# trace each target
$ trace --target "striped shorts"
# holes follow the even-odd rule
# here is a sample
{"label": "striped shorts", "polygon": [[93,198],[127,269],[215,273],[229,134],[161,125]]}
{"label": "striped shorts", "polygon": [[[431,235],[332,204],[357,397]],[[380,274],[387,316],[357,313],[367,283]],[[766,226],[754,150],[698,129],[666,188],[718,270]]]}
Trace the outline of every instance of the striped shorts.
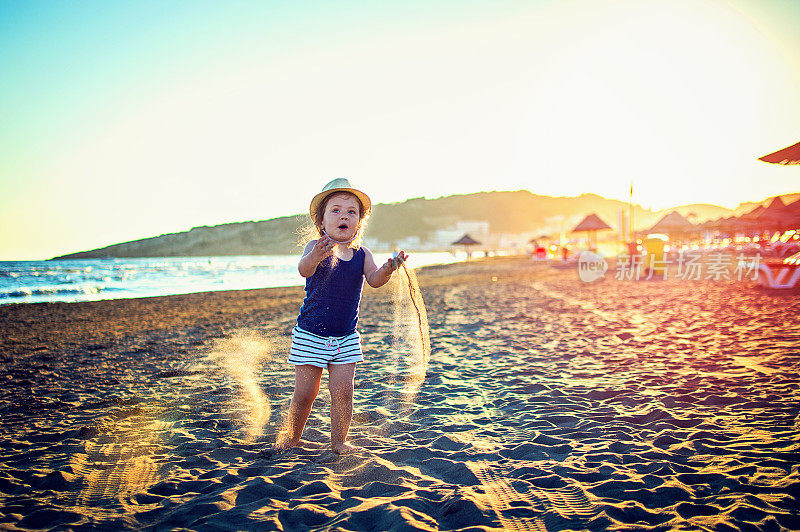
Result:
{"label": "striped shorts", "polygon": [[328,364],[346,364],[364,361],[360,334],[356,331],[341,337],[326,337],[317,335],[295,326],[291,333],[292,341],[288,362],[297,365],[309,364],[322,368],[326,368]]}

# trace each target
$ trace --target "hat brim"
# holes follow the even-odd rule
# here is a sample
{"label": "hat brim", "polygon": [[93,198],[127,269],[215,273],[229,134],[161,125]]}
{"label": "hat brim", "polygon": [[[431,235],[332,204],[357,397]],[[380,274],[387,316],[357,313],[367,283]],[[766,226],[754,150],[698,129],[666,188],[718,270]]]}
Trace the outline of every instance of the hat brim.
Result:
{"label": "hat brim", "polygon": [[313,221],[314,212],[325,199],[327,197],[333,194],[344,192],[354,194],[360,201],[364,210],[363,215],[365,216],[371,213],[371,200],[365,193],[353,188],[333,188],[319,193],[313,197],[310,204],[309,213]]}

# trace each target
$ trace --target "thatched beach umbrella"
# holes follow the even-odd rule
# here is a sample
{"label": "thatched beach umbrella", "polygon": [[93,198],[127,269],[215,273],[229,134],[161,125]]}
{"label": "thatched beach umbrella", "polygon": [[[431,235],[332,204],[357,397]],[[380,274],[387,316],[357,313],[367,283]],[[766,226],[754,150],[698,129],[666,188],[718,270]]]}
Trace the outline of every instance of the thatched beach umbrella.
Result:
{"label": "thatched beach umbrella", "polygon": [[754,209],[737,217],[731,217],[730,222],[725,228],[728,234],[742,233],[749,234],[757,234],[764,230],[764,220],[759,220],[759,216],[765,211],[764,205],[757,205]]}
{"label": "thatched beach umbrella", "polygon": [[779,229],[788,228],[795,216],[794,210],[787,207],[779,197],[775,197],[767,207],[759,205],[736,219],[738,222],[732,229],[744,232],[759,233],[771,229]]}
{"label": "thatched beach umbrella", "polygon": [[602,230],[608,230],[613,229],[597,215],[593,213],[584,218],[571,232],[586,232],[590,242],[590,249],[596,249],[596,232]]}
{"label": "thatched beach umbrella", "polygon": [[800,198],[794,202],[786,205],[786,209],[790,212],[789,223],[788,229],[800,229]]}
{"label": "thatched beach umbrella", "polygon": [[757,214],[756,219],[764,228],[782,230],[788,228],[790,221],[795,217],[795,213],[784,204],[780,197],[775,197],[766,208],[762,210]]}
{"label": "thatched beach umbrella", "polygon": [[646,232],[649,233],[657,233],[666,234],[671,236],[676,235],[680,235],[684,236],[697,231],[697,227],[686,219],[678,211],[672,211],[663,217]]}
{"label": "thatched beach umbrella", "polygon": [[800,141],[798,143],[783,149],[759,158],[759,160],[769,163],[785,165],[800,165]]}
{"label": "thatched beach umbrella", "polygon": [[461,238],[451,244],[452,245],[464,245],[468,258],[470,254],[469,246],[474,245],[479,245],[480,243],[467,234],[464,234]]}
{"label": "thatched beach umbrella", "polygon": [[655,233],[665,234],[670,236],[670,238],[682,239],[688,237],[690,234],[699,232],[697,226],[685,218],[677,211],[673,211],[665,215],[650,228],[644,232],[648,234]]}

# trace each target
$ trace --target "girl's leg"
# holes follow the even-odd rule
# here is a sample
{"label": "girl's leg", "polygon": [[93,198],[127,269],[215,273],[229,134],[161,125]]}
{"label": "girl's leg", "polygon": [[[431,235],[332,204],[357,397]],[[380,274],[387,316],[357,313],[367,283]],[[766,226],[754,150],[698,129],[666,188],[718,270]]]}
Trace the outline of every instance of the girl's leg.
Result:
{"label": "girl's leg", "polygon": [[329,387],[331,398],[331,447],[333,451],[342,454],[356,450],[356,447],[346,442],[347,436],[352,418],[355,363],[348,364],[328,364],[329,378]]}
{"label": "girl's leg", "polygon": [[306,422],[311,410],[314,401],[319,391],[321,377],[323,369],[312,365],[295,365],[295,389],[290,405],[286,424],[274,447],[278,449],[285,449],[298,445]]}

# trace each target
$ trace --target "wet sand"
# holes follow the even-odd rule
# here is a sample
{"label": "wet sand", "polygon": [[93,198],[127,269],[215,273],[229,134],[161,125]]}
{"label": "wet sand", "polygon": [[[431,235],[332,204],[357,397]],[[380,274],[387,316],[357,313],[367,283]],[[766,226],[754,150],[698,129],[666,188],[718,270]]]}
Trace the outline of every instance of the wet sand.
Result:
{"label": "wet sand", "polygon": [[422,269],[418,275],[428,312],[432,352],[424,380],[416,385],[412,377],[419,364],[409,363],[396,339],[392,288],[365,289],[360,325],[367,361],[357,369],[351,441],[365,449],[342,458],[328,451],[329,393],[321,390],[304,433],[305,447],[280,456],[269,453],[293,390],[293,369],[285,360],[288,339],[303,293],[299,287],[85,303],[0,306],[0,529],[113,529],[458,530],[800,530],[800,319],[800,292],[763,290],[746,281],[617,281],[612,277],[586,285],[574,271],[516,259],[496,259]]}

